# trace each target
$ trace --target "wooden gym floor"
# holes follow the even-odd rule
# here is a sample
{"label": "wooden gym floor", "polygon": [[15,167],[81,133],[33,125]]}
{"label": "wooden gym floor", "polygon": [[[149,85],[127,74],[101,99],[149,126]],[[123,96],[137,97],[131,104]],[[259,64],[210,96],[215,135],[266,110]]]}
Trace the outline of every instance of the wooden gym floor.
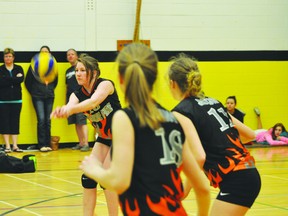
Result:
{"label": "wooden gym floor", "polygon": [[[80,180],[81,171],[78,169],[80,162],[87,153],[68,149],[60,149],[56,151],[45,153],[37,151],[33,152],[13,153],[9,154],[19,158],[26,154],[35,154],[38,162],[38,169],[35,173],[15,174],[0,174],[1,181],[0,188],[0,215],[19,216],[64,215],[82,215],[82,190]],[[280,216],[288,215],[288,145],[281,147],[267,147],[253,148],[249,147],[249,150],[256,160],[256,164],[262,177],[262,188],[260,194],[251,209],[247,214],[249,216],[263,216],[267,215]],[[97,193],[98,197],[95,215],[102,216],[108,215],[107,212],[106,203],[102,189],[99,189]],[[186,200],[183,203],[189,215],[196,215],[196,208],[194,195],[192,191]],[[212,203],[217,193],[216,189],[211,188]]]}

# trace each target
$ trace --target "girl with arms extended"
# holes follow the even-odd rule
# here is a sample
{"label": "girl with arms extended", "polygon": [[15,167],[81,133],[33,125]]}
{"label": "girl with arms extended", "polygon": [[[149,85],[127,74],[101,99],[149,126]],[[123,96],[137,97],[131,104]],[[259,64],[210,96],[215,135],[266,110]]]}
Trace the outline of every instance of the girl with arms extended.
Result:
{"label": "girl with arms extended", "polygon": [[[173,97],[181,102],[173,109],[176,115],[193,122],[199,135],[203,147],[206,154],[206,159],[203,168],[212,186],[220,188],[220,191],[211,209],[211,215],[228,216],[237,216],[244,215],[253,204],[260,190],[261,182],[259,174],[255,166],[254,158],[249,153],[241,142],[245,143],[255,139],[255,135],[254,131],[226,112],[225,107],[217,100],[208,97],[204,97],[201,88],[201,74],[195,61],[184,54],[182,54],[175,58],[169,70],[168,74],[170,81],[170,87]],[[194,145],[192,151],[197,158],[199,154],[199,146]]]}
{"label": "girl with arms extended", "polygon": [[109,169],[104,169],[99,162],[97,158],[92,155],[90,157],[86,157],[82,163],[81,168],[85,174],[94,179],[108,189],[114,190],[118,193],[121,208],[124,215],[141,215],[145,216],[156,215],[187,215],[182,205],[181,200],[183,193],[182,185],[179,171],[183,170],[187,177],[193,184],[197,200],[199,215],[208,215],[210,199],[209,186],[204,184],[205,176],[190,152],[189,145],[185,140],[185,134],[180,124],[173,114],[162,107],[152,98],[152,88],[157,76],[157,67],[158,59],[155,53],[149,48],[142,44],[135,43],[127,46],[121,51],[117,58],[120,84],[121,88],[125,94],[125,99],[128,106],[121,111],[117,111],[113,117],[112,123],[113,141],[113,152],[111,165]]}
{"label": "girl with arms extended", "polygon": [[[66,106],[58,107],[51,113],[51,117],[60,118],[66,118],[76,113],[83,112],[91,122],[96,129],[98,136],[94,145],[91,155],[96,158],[99,163],[104,167],[109,167],[110,163],[110,149],[112,142],[111,126],[112,116],[121,107],[115,87],[112,81],[100,77],[100,68],[96,59],[88,55],[82,54],[77,61],[75,69],[76,77],[78,83],[81,87],[70,95],[69,101]],[[82,185],[84,189],[83,194],[83,215],[86,216],[94,215],[94,210],[96,202],[96,194],[97,182],[82,174]],[[117,193],[108,190],[104,190],[105,195],[107,202],[109,214],[111,216],[118,215]]]}

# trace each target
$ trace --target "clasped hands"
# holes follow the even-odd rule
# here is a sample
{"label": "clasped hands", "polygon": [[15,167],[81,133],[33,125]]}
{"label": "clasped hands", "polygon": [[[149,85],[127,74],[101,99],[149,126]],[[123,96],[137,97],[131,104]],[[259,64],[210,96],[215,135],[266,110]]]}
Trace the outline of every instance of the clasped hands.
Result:
{"label": "clasped hands", "polygon": [[53,111],[52,112],[50,115],[50,118],[66,118],[70,116],[72,114],[71,111],[70,107],[66,105],[60,107],[59,106]]}

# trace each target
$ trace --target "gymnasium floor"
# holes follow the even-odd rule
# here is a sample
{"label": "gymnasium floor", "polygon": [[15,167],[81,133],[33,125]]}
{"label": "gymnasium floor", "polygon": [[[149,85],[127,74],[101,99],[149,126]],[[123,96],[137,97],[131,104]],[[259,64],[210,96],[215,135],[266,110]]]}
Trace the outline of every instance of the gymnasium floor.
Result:
{"label": "gymnasium floor", "polygon": [[[81,172],[78,168],[79,164],[83,157],[89,153],[85,152],[73,151],[69,149],[58,149],[60,150],[46,153],[38,152],[11,153],[10,155],[21,157],[26,154],[35,154],[38,161],[38,169],[35,173],[15,174],[0,174],[1,181],[0,190],[0,215],[19,216],[64,215],[82,215],[82,209],[81,205],[82,199],[80,179]],[[258,148],[249,147],[249,150],[256,160],[256,164],[262,177],[262,188],[260,194],[251,209],[247,214],[249,216],[264,216],[268,215],[279,216],[288,216],[288,146],[282,147],[256,147]],[[99,188],[96,211],[95,215],[102,216],[108,215],[103,191]],[[193,191],[183,203],[189,215],[196,215],[196,207]],[[211,196],[213,200],[217,193],[216,189],[211,188]]]}

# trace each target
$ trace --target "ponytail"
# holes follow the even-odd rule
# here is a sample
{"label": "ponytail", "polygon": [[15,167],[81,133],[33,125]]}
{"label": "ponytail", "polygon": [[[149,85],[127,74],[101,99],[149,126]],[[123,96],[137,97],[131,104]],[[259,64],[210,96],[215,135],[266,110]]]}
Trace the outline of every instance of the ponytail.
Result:
{"label": "ponytail", "polygon": [[155,53],[149,48],[145,45],[138,43],[134,43],[136,44],[131,44],[124,48],[117,57],[117,61],[119,62],[119,71],[120,75],[123,79],[125,84],[125,99],[129,106],[133,108],[138,117],[140,122],[141,127],[148,126],[153,129],[159,129],[160,123],[164,121],[164,117],[157,108],[151,94],[152,92],[152,87],[156,79],[157,71],[157,67],[158,59]]}
{"label": "ponytail", "polygon": [[189,96],[196,96],[201,98],[204,97],[204,92],[200,89],[202,89],[201,83],[202,85],[202,76],[198,68],[198,66],[195,59],[190,57],[183,53],[182,53],[177,56],[172,58],[173,63],[172,64],[168,72],[169,79],[175,81],[178,85],[181,91]]}

